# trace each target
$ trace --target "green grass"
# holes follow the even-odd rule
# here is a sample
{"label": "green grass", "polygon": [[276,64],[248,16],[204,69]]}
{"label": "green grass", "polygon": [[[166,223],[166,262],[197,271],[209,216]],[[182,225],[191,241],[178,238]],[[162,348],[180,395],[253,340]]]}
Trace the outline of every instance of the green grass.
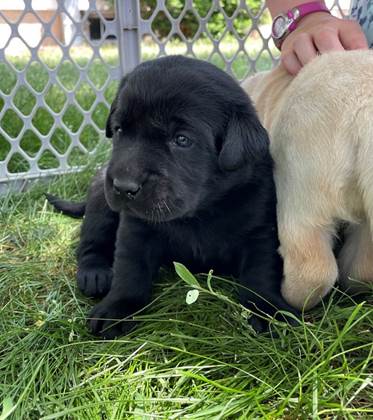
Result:
{"label": "green grass", "polygon": [[[78,238],[80,222],[52,212],[42,194],[46,191],[77,200],[83,197],[94,168],[109,152],[104,146],[84,172],[37,184],[29,192],[1,197],[0,209],[0,419],[75,419],[100,420],[161,418],[244,419],[373,418],[372,354],[373,300],[357,302],[337,291],[320,307],[307,314],[302,326],[293,329],[274,321],[273,328],[280,334],[278,339],[256,335],[248,325],[249,312],[237,304],[235,287],[230,281],[213,277],[210,288],[205,276],[199,278],[199,298],[191,306],[186,303],[187,292],[192,288],[172,271],[164,272],[155,288],[155,298],[151,306],[136,317],[142,322],[136,331],[116,341],[101,341],[89,335],[84,318],[94,302],[83,297],[77,290],[75,283],[76,266],[74,252]],[[95,93],[87,83],[76,85],[77,74],[70,62],[60,63],[58,76],[63,86],[74,91],[75,99],[84,109],[92,111],[94,123],[85,127],[79,138],[88,151],[92,151],[99,143],[107,112],[107,105],[92,109]],[[58,127],[52,133],[50,113],[43,107],[33,116],[35,131],[50,136],[53,147],[60,153],[65,153],[71,142],[71,134],[79,128],[81,113],[70,106],[64,114],[65,127]],[[15,72],[3,62],[0,66],[0,90],[7,94],[12,92],[14,105],[25,115],[30,115],[36,104],[30,88],[23,87],[14,93]],[[26,78],[36,91],[42,92],[48,81],[48,73],[35,61],[26,72]],[[45,101],[51,109],[60,113],[67,96],[60,87],[55,86],[45,91]],[[22,138],[21,146],[29,156],[35,156],[41,145],[41,138],[29,129]],[[22,121],[9,109],[0,124],[14,138],[22,127]],[[96,60],[89,72],[92,83],[100,89],[107,77],[104,65]],[[42,59],[51,69],[59,65],[59,55],[51,50]],[[59,165],[52,153],[41,158],[40,167],[45,169]],[[25,170],[27,164],[19,154],[10,163],[11,171]],[[248,70],[248,62],[242,57],[236,63],[237,76],[241,78]],[[89,49],[74,56],[79,66],[86,67],[89,57]],[[114,65],[118,62],[115,49],[104,50],[105,61]],[[104,93],[109,103],[115,94],[117,82],[111,81]],[[0,136],[0,161],[9,153],[9,143]],[[210,48],[204,42],[196,50],[199,58],[207,58]],[[153,45],[144,45],[144,58],[151,58],[157,53]],[[270,67],[270,60],[265,56],[258,62],[259,70]],[[25,67],[25,58],[19,57],[12,62],[19,70]],[[83,159],[76,150],[72,162],[78,165]],[[171,53],[183,53],[181,45],[173,44]],[[220,57],[213,57],[215,64],[222,65]],[[231,54],[232,49],[227,43],[225,53]],[[0,97],[0,109],[5,104]]]}
{"label": "green grass", "polygon": [[[372,353],[373,303],[364,301],[358,303],[336,291],[330,299],[307,315],[301,327],[290,328],[280,323],[272,323],[279,335],[277,339],[255,334],[246,321],[251,314],[237,303],[235,288],[230,281],[212,277],[210,288],[205,276],[199,277],[200,293],[196,303],[186,305],[186,294],[192,287],[171,271],[164,272],[155,288],[155,298],[150,307],[136,317],[142,321],[138,329],[117,341],[101,341],[89,335],[84,318],[94,302],[79,293],[75,284],[76,265],[74,255],[80,222],[54,213],[44,200],[43,191],[48,191],[77,200],[83,198],[94,164],[85,171],[35,185],[29,192],[5,196],[0,203],[0,411],[0,419],[125,419],[178,419],[182,418],[205,419],[261,418],[274,419],[340,419],[373,418]],[[103,150],[101,160],[107,151]]]}
{"label": "green grass", "polygon": [[[20,146],[29,158],[34,158],[40,150],[43,140],[42,136],[48,136],[53,149],[45,151],[38,159],[37,163],[40,170],[59,168],[58,154],[65,154],[71,145],[71,136],[84,126],[79,135],[79,140],[84,149],[73,148],[69,153],[68,164],[72,166],[85,164],[87,160],[85,152],[92,152],[97,145],[102,135],[100,131],[104,129],[109,109],[108,105],[113,101],[119,81],[112,80],[104,87],[109,77],[108,67],[117,67],[119,63],[117,48],[113,45],[100,48],[103,60],[95,58],[91,61],[92,51],[89,46],[70,49],[71,60],[63,59],[59,47],[46,47],[39,54],[40,61],[29,62],[28,54],[8,57],[10,64],[0,62],[0,92],[12,96],[13,107],[27,118],[33,113],[32,122],[33,130],[27,128],[20,141]],[[23,119],[12,109],[7,109],[0,121],[0,125],[10,138],[17,138],[23,127]],[[232,65],[232,70],[238,79],[242,79],[253,70],[247,57],[240,53]],[[9,172],[15,174],[28,171],[30,166],[26,158],[17,152],[11,158],[7,165]],[[212,49],[211,40],[198,40],[192,49],[198,58],[206,59],[210,56]],[[220,50],[223,55],[230,59],[238,48],[238,42],[230,37],[222,42]],[[149,39],[142,44],[142,59],[146,60],[156,57],[159,48]],[[185,54],[186,50],[181,42],[174,40],[166,45],[167,54]],[[256,70],[269,69],[272,63],[268,52],[263,52],[257,59]],[[258,39],[253,38],[247,41],[248,56],[254,60],[260,52]],[[0,164],[10,153],[10,142],[0,133]],[[77,104],[85,111],[89,111],[92,119],[92,123],[83,123],[84,115],[77,105],[68,100],[66,91],[70,92]],[[25,77],[31,87],[23,85],[16,88],[17,75],[12,66],[19,71],[24,71]],[[59,84],[49,84],[49,76],[46,68],[55,69]],[[61,114],[64,126],[53,127],[54,117],[51,111]],[[222,57],[215,53],[211,58],[212,62],[221,68],[225,65]],[[102,90],[106,101],[94,104],[96,97],[95,89]],[[43,93],[46,106],[38,106],[34,92]],[[86,69],[90,83],[86,81],[79,81],[79,68]],[[4,106],[4,101],[0,98],[0,111]]]}

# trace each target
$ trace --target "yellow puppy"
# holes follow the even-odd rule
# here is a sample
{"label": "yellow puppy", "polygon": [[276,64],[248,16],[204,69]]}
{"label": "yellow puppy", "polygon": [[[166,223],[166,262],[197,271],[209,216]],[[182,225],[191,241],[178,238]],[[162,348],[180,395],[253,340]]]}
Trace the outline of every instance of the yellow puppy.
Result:
{"label": "yellow puppy", "polygon": [[[365,284],[373,284],[373,51],[351,51],[325,54],[312,61],[295,77],[289,76],[281,66],[270,72],[259,74],[245,81],[243,87],[254,101],[263,124],[270,133],[272,155],[275,161],[275,177],[278,199],[278,212],[279,235],[281,244],[280,252],[284,259],[284,276],[282,291],[284,298],[293,306],[299,308],[310,308],[319,302],[331,289],[338,277],[345,287],[355,290]],[[337,265],[332,249],[333,239],[340,221],[349,222],[344,243]]]}

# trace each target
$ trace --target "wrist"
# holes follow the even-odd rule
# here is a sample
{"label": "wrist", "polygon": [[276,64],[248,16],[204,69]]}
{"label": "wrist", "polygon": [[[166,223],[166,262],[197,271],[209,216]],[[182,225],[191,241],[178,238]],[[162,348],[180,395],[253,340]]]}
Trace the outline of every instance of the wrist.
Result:
{"label": "wrist", "polygon": [[272,24],[272,37],[275,44],[277,48],[281,50],[282,44],[287,37],[298,27],[298,23],[302,21],[306,17],[313,14],[318,13],[322,13],[330,15],[330,12],[323,1],[312,1],[310,2],[302,3],[290,9],[283,13],[281,13],[274,18]]}
{"label": "wrist", "polygon": [[[299,34],[312,34],[320,29],[317,28],[325,28],[327,24],[330,31],[333,32],[333,28],[335,28],[333,21],[340,19],[335,16],[320,12],[321,13],[316,13],[306,16],[298,23],[297,28],[286,37],[283,41],[281,47],[282,52],[293,50],[294,46],[293,45]],[[313,38],[313,35],[310,36]]]}
{"label": "wrist", "polygon": [[310,26],[314,26],[319,23],[326,21],[330,21],[332,19],[337,19],[337,18],[330,14],[323,12],[316,12],[305,16],[301,19],[299,21],[297,25],[297,29],[306,27]]}

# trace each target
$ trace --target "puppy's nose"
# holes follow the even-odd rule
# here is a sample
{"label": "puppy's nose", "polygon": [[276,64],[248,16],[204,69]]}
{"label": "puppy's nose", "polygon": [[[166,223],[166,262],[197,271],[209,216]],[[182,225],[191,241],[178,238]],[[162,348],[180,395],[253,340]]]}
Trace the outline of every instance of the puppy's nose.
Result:
{"label": "puppy's nose", "polygon": [[124,196],[125,195],[130,199],[134,199],[138,193],[141,189],[142,185],[139,183],[133,180],[119,180],[115,178],[113,181],[113,190],[116,195],[120,195]]}

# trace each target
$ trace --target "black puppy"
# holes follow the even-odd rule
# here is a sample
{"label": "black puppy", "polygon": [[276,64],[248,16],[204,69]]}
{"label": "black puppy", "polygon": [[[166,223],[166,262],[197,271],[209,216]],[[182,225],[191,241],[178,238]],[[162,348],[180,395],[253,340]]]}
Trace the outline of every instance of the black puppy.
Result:
{"label": "black puppy", "polygon": [[[282,262],[277,252],[278,244],[276,225],[276,201],[267,133],[261,125],[248,97],[236,82],[225,73],[209,63],[180,56],[170,56],[141,64],[122,80],[107,123],[106,135],[113,139],[113,150],[109,165],[98,173],[91,186],[86,204],[75,205],[50,197],[50,201],[57,209],[74,216],[85,215],[78,252],[78,286],[86,296],[106,296],[93,309],[90,315],[90,326],[93,333],[109,338],[125,333],[132,327],[131,322],[114,322],[129,316],[149,303],[151,299],[152,282],[161,265],[177,261],[183,263],[194,272],[205,272],[212,268],[215,272],[237,277],[241,285],[240,300],[243,305],[273,315],[278,309],[294,312],[281,297]],[[255,326],[260,330],[264,325],[256,319]]]}

